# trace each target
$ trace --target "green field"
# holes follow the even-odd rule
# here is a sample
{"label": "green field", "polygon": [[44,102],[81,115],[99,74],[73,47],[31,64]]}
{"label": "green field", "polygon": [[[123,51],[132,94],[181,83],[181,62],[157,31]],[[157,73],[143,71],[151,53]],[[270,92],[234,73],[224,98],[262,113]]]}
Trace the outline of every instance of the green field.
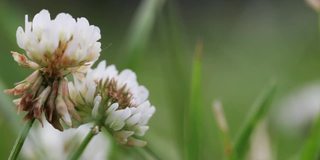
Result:
{"label": "green field", "polygon": [[[282,121],[297,122],[290,119],[281,119],[282,116],[292,113],[289,105],[286,113],[282,107],[288,96],[298,92],[311,84],[320,85],[320,34],[317,14],[302,0],[293,0],[270,1],[262,0],[226,1],[218,0],[184,1],[146,0],[134,1],[16,1],[0,0],[0,89],[13,87],[14,83],[23,79],[32,71],[18,66],[11,56],[10,51],[24,52],[16,43],[16,30],[18,26],[24,26],[24,15],[28,14],[31,18],[42,9],[48,9],[54,17],[57,13],[64,12],[69,13],[75,17],[86,17],[91,23],[100,27],[102,48],[100,59],[106,59],[108,64],[116,64],[119,69],[130,68],[136,72],[139,83],[144,85],[149,89],[151,102],[158,109],[149,124],[150,128],[145,137],[151,150],[162,159],[175,160],[238,159],[242,153],[245,158],[250,136],[263,119],[265,123],[267,139],[271,159],[285,160],[297,159],[310,160],[308,155],[316,159],[320,157],[320,136],[319,126],[312,127],[317,117],[309,117],[306,123],[298,128],[285,128]],[[24,123],[21,119],[22,114],[16,115],[14,105],[8,100],[13,98],[0,92],[0,159],[7,159],[16,138]],[[221,100],[229,128],[229,133],[236,157],[229,157],[224,155],[224,135],[219,131],[212,108],[213,100]],[[111,151],[111,159],[139,159],[139,150],[124,148],[116,144]],[[306,103],[301,103],[301,112],[298,116],[309,116],[303,115],[312,105],[320,108],[320,97],[309,101],[306,95],[299,98]],[[272,82],[276,83],[275,92],[268,94]],[[203,45],[202,51],[197,51],[197,45]],[[261,154],[261,160],[268,156]],[[262,109],[257,111],[254,107]],[[300,99],[295,99],[298,104]],[[261,141],[256,143],[266,144]]]}

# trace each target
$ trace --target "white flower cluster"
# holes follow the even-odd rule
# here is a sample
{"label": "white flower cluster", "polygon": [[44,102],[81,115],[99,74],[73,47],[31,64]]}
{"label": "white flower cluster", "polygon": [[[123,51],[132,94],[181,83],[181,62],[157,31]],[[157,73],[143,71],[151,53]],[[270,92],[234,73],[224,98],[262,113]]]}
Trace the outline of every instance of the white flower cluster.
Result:
{"label": "white flower cluster", "polygon": [[19,47],[25,50],[30,59],[42,67],[47,67],[53,64],[58,65],[54,67],[66,68],[69,67],[76,67],[85,62],[91,62],[97,60],[98,57],[101,50],[100,46],[101,46],[100,42],[96,42],[101,38],[99,28],[90,24],[86,18],[78,18],[76,21],[70,14],[62,13],[58,14],[55,19],[51,20],[49,12],[46,10],[42,10],[41,12],[35,15],[32,22],[29,22],[28,15],[26,15],[25,22],[25,29],[19,27],[16,34]]}
{"label": "white flower cluster", "polygon": [[25,29],[18,27],[17,32],[17,42],[20,48],[24,49],[27,56],[16,52],[12,52],[13,59],[23,66],[31,68],[35,70],[31,75],[24,80],[16,84],[14,88],[6,90],[5,92],[19,97],[14,101],[20,111],[27,111],[26,121],[35,118],[41,121],[41,117],[43,112],[48,120],[56,129],[63,130],[60,120],[61,118],[68,126],[72,126],[71,120],[79,117],[75,111],[72,103],[69,98],[68,87],[68,81],[65,77],[69,74],[77,75],[84,74],[89,67],[98,59],[101,49],[101,45],[98,41],[101,37],[99,28],[89,24],[86,18],[78,18],[76,21],[71,15],[64,13],[60,13],[52,20],[47,10],[43,10],[34,16],[33,21],[29,22],[27,14],[25,20]]}
{"label": "white flower cluster", "polygon": [[[147,124],[149,120],[155,111],[155,107],[151,105],[148,100],[149,92],[145,87],[138,84],[136,74],[132,71],[127,69],[119,73],[114,65],[106,66],[106,60],[99,63],[97,68],[91,69],[92,64],[98,59],[101,49],[101,44],[97,41],[101,38],[99,28],[89,24],[86,18],[82,18],[74,19],[71,15],[64,13],[58,14],[55,19],[51,19],[49,12],[43,9],[40,13],[36,14],[30,23],[27,15],[25,19],[25,28],[19,27],[17,30],[17,40],[19,47],[26,51],[26,56],[15,52],[11,52],[14,58],[20,65],[34,69],[34,73],[21,82],[17,83],[15,88],[6,90],[6,93],[21,97],[14,101],[18,108],[18,110],[27,112],[25,119],[30,120],[35,118],[41,121],[43,115],[45,115],[47,121],[54,127],[62,131],[64,129],[60,121],[62,120],[70,127],[75,127],[92,121],[98,128],[105,127],[110,131],[121,144],[139,146],[143,146],[147,143],[137,138],[144,135],[149,128]],[[69,82],[66,76],[71,73],[74,77],[73,82]]]}
{"label": "white flower cluster", "polygon": [[[147,89],[145,87],[138,84],[135,73],[130,70],[125,70],[119,73],[118,72],[114,65],[106,66],[106,62],[103,61],[99,63],[98,67],[89,71],[86,76],[85,80],[81,81],[77,80],[73,83],[69,83],[69,88],[71,99],[74,100],[75,106],[77,110],[92,111],[80,115],[85,115],[89,117],[98,117],[102,113],[104,124],[111,129],[118,142],[125,144],[139,146],[144,146],[146,142],[133,138],[133,136],[143,136],[148,129],[147,123],[155,111],[155,107],[151,105],[147,99],[149,94]],[[106,102],[102,101],[106,100]]]}

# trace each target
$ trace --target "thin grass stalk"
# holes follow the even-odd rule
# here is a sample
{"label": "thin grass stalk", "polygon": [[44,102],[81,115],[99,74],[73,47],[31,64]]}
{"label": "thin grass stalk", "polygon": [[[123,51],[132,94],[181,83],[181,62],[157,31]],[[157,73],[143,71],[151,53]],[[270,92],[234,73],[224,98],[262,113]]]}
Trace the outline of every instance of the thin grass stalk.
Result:
{"label": "thin grass stalk", "polygon": [[162,44],[160,49],[163,53],[166,65],[162,65],[164,77],[164,80],[166,89],[166,99],[168,99],[169,105],[168,110],[169,108],[174,116],[174,123],[173,123],[175,131],[174,130],[175,136],[174,134],[175,143],[177,143],[178,152],[182,155],[184,146],[184,139],[182,135],[184,134],[184,115],[180,113],[184,113],[189,101],[185,101],[185,97],[189,97],[189,79],[186,72],[186,56],[182,56],[186,54],[186,48],[182,46],[183,41],[182,36],[182,31],[179,19],[172,1],[168,1],[164,7],[164,11],[160,13],[158,25],[156,27],[156,37],[159,37],[160,43],[158,44]]}
{"label": "thin grass stalk", "polygon": [[18,138],[15,143],[14,147],[13,147],[9,156],[8,160],[15,160],[17,159],[20,152],[27,136],[28,136],[30,130],[35,120],[36,119],[31,119],[33,120],[29,120],[22,131],[18,137]]}
{"label": "thin grass stalk", "polygon": [[127,49],[127,60],[125,65],[130,67],[131,68],[136,68],[137,65],[143,54],[151,32],[155,22],[157,13],[161,8],[162,7],[165,0],[143,0],[139,6],[139,7],[133,19],[133,21],[129,29],[129,31],[126,49]]}
{"label": "thin grass stalk", "polygon": [[200,130],[202,126],[202,120],[201,116],[202,116],[201,110],[202,112],[201,103],[201,85],[202,63],[202,53],[203,45],[202,41],[198,41],[196,45],[195,55],[193,59],[192,74],[191,87],[190,98],[190,102],[188,110],[186,110],[185,115],[185,148],[184,159],[191,160],[199,159],[200,157],[200,151],[201,139]]}
{"label": "thin grass stalk", "polygon": [[231,159],[236,160],[240,160],[244,159],[245,156],[249,147],[250,141],[250,137],[260,120],[264,118],[271,105],[272,100],[276,89],[275,83],[272,83],[262,95],[256,102],[253,107],[249,116],[242,129],[239,133],[237,138],[234,144],[234,150]]}
{"label": "thin grass stalk", "polygon": [[318,116],[314,122],[313,126],[310,132],[309,136],[306,140],[305,143],[302,148],[300,159],[303,160],[319,159],[320,153],[320,116]]}

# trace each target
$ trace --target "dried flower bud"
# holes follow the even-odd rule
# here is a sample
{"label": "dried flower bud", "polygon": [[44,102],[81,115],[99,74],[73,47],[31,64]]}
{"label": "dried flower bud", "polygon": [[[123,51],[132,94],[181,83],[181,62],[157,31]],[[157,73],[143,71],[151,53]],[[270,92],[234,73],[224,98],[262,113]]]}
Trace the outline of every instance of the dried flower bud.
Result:
{"label": "dried flower bud", "polygon": [[130,137],[128,140],[127,144],[130,146],[132,146],[143,147],[147,145],[147,142],[145,141]]}
{"label": "dried flower bud", "polygon": [[61,79],[62,95],[63,99],[65,103],[67,106],[67,108],[70,115],[71,113],[72,118],[74,118],[78,121],[80,121],[81,118],[80,117],[74,107],[74,105],[72,101],[70,99],[68,84],[68,81],[65,77],[62,81]]}
{"label": "dried flower bud", "polygon": [[64,83],[60,82],[57,96],[55,101],[56,107],[56,109],[58,113],[61,117],[64,122],[69,126],[71,127],[72,125],[72,123],[70,115],[68,111],[68,107],[65,102],[63,96],[63,84]]}
{"label": "dried flower bud", "polygon": [[114,135],[117,140],[120,144],[127,144],[128,142],[128,138],[134,134],[134,132],[132,131],[128,131],[122,130],[124,131],[115,132]]}
{"label": "dried flower bud", "polygon": [[27,57],[23,55],[13,51],[11,52],[14,59],[18,64],[24,67],[31,68],[31,69],[35,69],[35,70],[40,68],[40,66],[36,63],[29,60],[28,59]]}
{"label": "dried flower bud", "polygon": [[61,117],[64,122],[69,126],[71,127],[72,125],[71,117],[70,116],[67,109],[67,106],[63,99],[61,95],[58,95],[56,99],[56,109],[58,113]]}
{"label": "dried flower bud", "polygon": [[49,86],[46,87],[48,88],[45,88],[37,98],[33,109],[34,109],[33,113],[34,111],[34,117],[38,119],[42,119],[41,118],[42,109],[51,91],[51,87]]}
{"label": "dried flower bud", "polygon": [[30,86],[30,84],[28,83],[21,83],[23,84],[19,84],[12,89],[7,89],[4,91],[6,94],[10,94],[15,96],[20,95],[22,95]]}

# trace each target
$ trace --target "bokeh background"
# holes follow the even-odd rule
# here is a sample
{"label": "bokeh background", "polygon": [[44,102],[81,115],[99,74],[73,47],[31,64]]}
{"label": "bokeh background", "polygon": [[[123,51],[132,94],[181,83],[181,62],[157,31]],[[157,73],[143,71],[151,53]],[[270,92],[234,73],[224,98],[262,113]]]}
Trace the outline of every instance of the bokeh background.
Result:
{"label": "bokeh background", "polygon": [[[253,103],[258,96],[274,78],[277,82],[277,90],[272,107],[265,120],[272,159],[293,159],[301,149],[301,145],[307,137],[313,115],[308,115],[302,127],[287,127],[282,125],[282,121],[288,121],[284,124],[298,123],[289,118],[283,119],[281,115],[291,114],[291,109],[286,102],[289,96],[300,91],[307,86],[320,84],[319,70],[320,66],[318,19],[317,14],[302,0],[166,0],[100,0],[94,1],[74,0],[36,1],[0,0],[0,80],[1,88],[9,88],[29,74],[30,70],[19,67],[11,57],[10,50],[22,52],[16,44],[15,33],[18,26],[24,26],[24,15],[28,14],[30,19],[42,9],[48,9],[54,18],[57,13],[64,12],[69,13],[74,17],[86,17],[93,24],[100,27],[102,36],[101,40],[103,49],[100,57],[107,60],[108,64],[116,64],[119,69],[130,68],[137,73],[139,82],[149,89],[151,102],[157,107],[157,111],[150,123],[150,129],[146,136],[150,147],[163,159],[169,159],[176,160],[183,159],[184,145],[183,140],[185,122],[184,113],[190,102],[190,97],[193,57],[197,43],[203,43],[203,51],[201,55],[202,68],[200,97],[201,123],[201,137],[206,140],[201,143],[201,159],[223,159],[223,144],[211,108],[213,100],[218,99],[222,102],[229,125],[231,138],[235,138],[246,118]],[[7,159],[19,129],[24,125],[21,118],[15,114],[13,105],[7,101],[9,97],[0,92],[0,159]],[[298,112],[309,109],[311,113],[315,113],[320,102],[315,98],[308,100],[309,96],[303,95],[304,104],[298,105]],[[135,159],[129,154],[121,151],[113,150],[113,154],[120,159]],[[314,95],[320,92],[316,88]],[[302,111],[298,116],[304,116]],[[300,102],[299,97],[294,99]],[[262,159],[267,157],[261,154]]]}

